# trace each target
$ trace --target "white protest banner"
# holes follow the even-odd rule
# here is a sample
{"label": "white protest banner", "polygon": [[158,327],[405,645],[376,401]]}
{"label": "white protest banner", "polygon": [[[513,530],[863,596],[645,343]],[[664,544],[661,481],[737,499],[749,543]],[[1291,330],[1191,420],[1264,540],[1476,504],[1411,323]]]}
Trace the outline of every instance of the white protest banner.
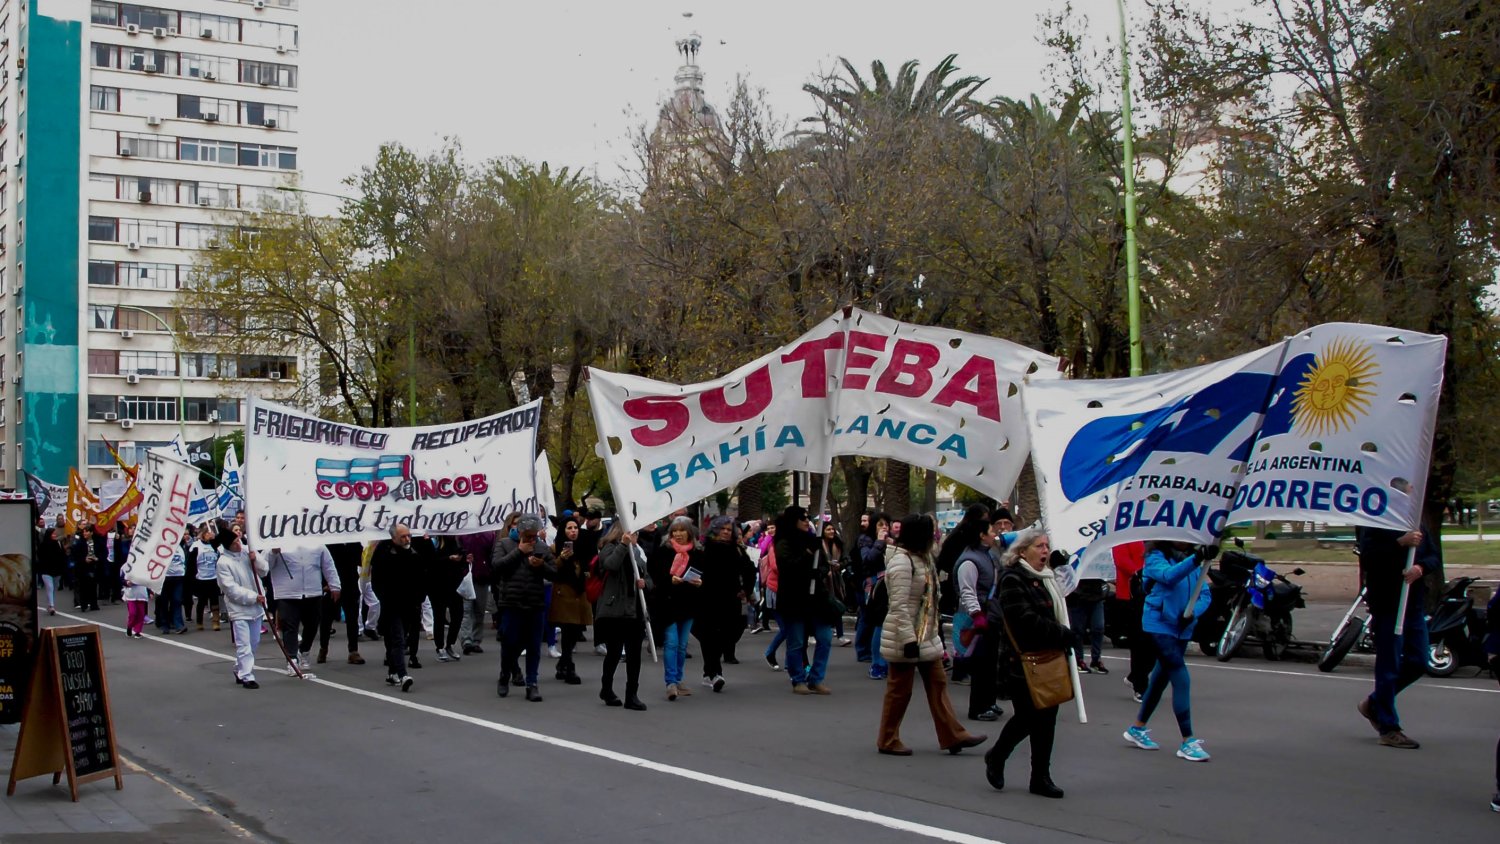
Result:
{"label": "white protest banner", "polygon": [[217,509],[223,518],[232,519],[239,511],[243,505],[243,481],[241,467],[234,444],[230,444],[226,451],[221,478],[224,483],[215,492]]}
{"label": "white protest banner", "polygon": [[1442,382],[1447,337],[1361,324],[1335,323],[1315,327],[1286,340],[1288,350],[1274,398],[1247,466],[1245,480],[1235,499],[1234,520],[1300,519],[1403,530],[1416,529],[1421,516]]}
{"label": "white protest banner", "polygon": [[1148,539],[1208,543],[1214,541],[1228,523],[1232,503],[1273,386],[1284,347],[1277,345],[1218,363],[1147,377],[1103,380],[1042,381],[1028,384],[1023,395],[1045,521],[1055,546],[1071,553],[1095,545],[1083,556],[1082,577],[1113,576],[1113,560],[1107,549],[1117,544]]}
{"label": "white protest banner", "polygon": [[336,422],[252,397],[243,470],[248,524],[253,545],[285,547],[384,538],[395,522],[429,534],[462,534],[498,529],[509,513],[537,509],[534,458],[540,401],[478,420],[437,426],[373,429]]}
{"label": "white protest banner", "polygon": [[1009,341],[942,328],[915,325],[854,309],[847,317],[843,377],[838,394],[833,454],[891,458],[931,470],[998,500],[1009,498],[1030,451],[1028,429],[1019,396],[1020,384],[1029,380],[1059,380],[1059,359]]}
{"label": "white protest banner", "polygon": [[23,472],[30,495],[36,500],[40,514],[48,526],[52,526],[59,515],[66,514],[68,499],[68,487],[64,485],[51,484],[29,473]]}
{"label": "white protest banner", "polygon": [[606,464],[613,494],[626,529],[631,530],[758,473],[789,470],[827,472],[831,466],[830,439],[837,360],[842,346],[842,314],[833,315],[795,341],[712,381],[685,386],[590,368],[588,382],[590,402],[600,440],[598,452]]}
{"label": "white protest banner", "polygon": [[138,513],[138,522],[124,570],[125,580],[159,592],[168,566],[174,554],[178,552],[188,524],[192,496],[196,489],[197,469],[176,462],[167,450],[150,449],[145,452],[146,460],[138,474],[137,486],[143,496]]}
{"label": "white protest banner", "polygon": [[849,454],[891,457],[935,471],[998,498],[1009,496],[1028,453],[1027,432],[1016,393],[1026,377],[1057,378],[1058,359],[1005,341],[945,329],[916,326],[852,309],[827,319],[795,341],[714,381],[684,386],[590,369],[589,392],[601,448],[626,528],[632,529],[758,473],[790,470],[828,472],[834,455]]}
{"label": "white protest banner", "polygon": [[556,503],[549,458],[544,450],[537,455],[534,471],[535,475],[534,481],[536,489],[536,495],[540,512],[545,519],[555,518],[560,514]]}

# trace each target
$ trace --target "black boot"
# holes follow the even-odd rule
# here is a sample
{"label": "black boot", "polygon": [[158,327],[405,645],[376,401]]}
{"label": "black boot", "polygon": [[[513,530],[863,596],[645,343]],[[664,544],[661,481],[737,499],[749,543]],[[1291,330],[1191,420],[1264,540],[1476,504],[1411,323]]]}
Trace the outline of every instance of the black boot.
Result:
{"label": "black boot", "polygon": [[504,698],[508,696],[509,690],[509,684],[507,676],[502,675],[497,682],[497,696]]}
{"label": "black boot", "polygon": [[638,690],[636,686],[627,685],[624,707],[628,710],[637,711],[644,711],[648,708],[639,698],[637,694]]}
{"label": "black boot", "polygon": [[1037,775],[1033,774],[1030,785],[1030,792],[1036,795],[1060,800],[1064,795],[1064,791],[1053,783],[1049,774]]}
{"label": "black boot", "polygon": [[611,685],[605,685],[600,691],[599,696],[606,706],[617,707],[622,705],[622,701],[613,691]]}
{"label": "black boot", "polygon": [[1004,790],[1004,770],[1007,758],[991,752],[985,756],[985,774],[988,782],[995,790]]}
{"label": "black boot", "polygon": [[565,674],[563,678],[564,682],[569,685],[581,685],[583,681],[576,671],[575,666],[570,662],[567,667]]}

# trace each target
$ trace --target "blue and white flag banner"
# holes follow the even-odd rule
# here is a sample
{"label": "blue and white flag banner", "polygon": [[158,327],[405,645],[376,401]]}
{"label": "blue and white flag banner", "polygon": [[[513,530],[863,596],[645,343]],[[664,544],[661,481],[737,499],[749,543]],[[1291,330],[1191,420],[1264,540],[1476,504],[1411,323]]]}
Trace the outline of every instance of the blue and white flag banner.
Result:
{"label": "blue and white flag banner", "polygon": [[1234,521],[1301,519],[1404,530],[1418,527],[1427,480],[1448,338],[1363,324],[1334,323],[1317,326],[1286,340],[1287,354],[1266,419],[1247,465],[1245,480],[1235,498]]}
{"label": "blue and white flag banner", "polygon": [[1018,394],[1024,380],[1058,378],[1059,359],[1005,340],[901,322],[855,309],[834,314],[798,339],[715,380],[685,386],[590,368],[588,389],[602,456],[626,528],[631,530],[758,473],[779,471],[829,472],[834,456],[849,454],[890,457],[927,468],[996,498],[1008,498],[1029,452]]}
{"label": "blue and white flag banner", "polygon": [[1022,390],[1044,518],[1055,547],[1074,553],[1083,577],[1113,577],[1110,547],[1142,539],[1212,543],[1231,522],[1294,519],[1406,529],[1416,525],[1426,478],[1442,374],[1446,338],[1365,325],[1327,323],[1270,347],[1225,361],[1178,372],[1132,379],[1034,382]]}
{"label": "blue and white flag banner", "polygon": [[498,529],[510,513],[538,509],[534,456],[540,413],[539,400],[483,419],[446,425],[402,428],[366,428],[327,419],[252,397],[247,428],[245,464],[235,471],[241,475],[251,544],[286,548],[384,538],[393,524],[406,524],[416,533],[455,535]]}
{"label": "blue and white flag banner", "polygon": [[231,443],[226,450],[221,477],[222,482],[215,492],[217,510],[223,519],[231,519],[239,512],[243,505],[243,480],[240,462],[235,447]]}

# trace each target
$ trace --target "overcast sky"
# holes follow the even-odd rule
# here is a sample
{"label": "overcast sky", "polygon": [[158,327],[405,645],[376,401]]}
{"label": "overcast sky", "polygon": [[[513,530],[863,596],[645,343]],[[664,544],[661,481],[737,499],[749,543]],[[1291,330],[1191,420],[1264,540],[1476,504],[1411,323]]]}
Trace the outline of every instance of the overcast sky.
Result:
{"label": "overcast sky", "polygon": [[[838,56],[848,57],[867,74],[870,61],[881,58],[893,72],[905,59],[919,59],[923,73],[948,53],[957,53],[961,72],[991,79],[981,91],[989,96],[1044,93],[1045,50],[1038,42],[1038,14],[1062,9],[1063,0],[1011,0],[934,4],[872,0],[853,2],[766,0],[752,3],[628,2],[496,2],[469,0],[304,0],[300,14],[302,118],[299,141],[306,188],[339,192],[341,179],[372,159],[380,143],[393,139],[422,150],[434,149],[445,135],[461,138],[470,161],[503,155],[593,169],[606,180],[616,177],[631,158],[628,137],[633,126],[654,121],[658,105],[671,91],[679,61],[673,42],[696,30],[704,39],[699,59],[709,100],[723,111],[737,75],[766,90],[776,110],[796,119],[812,112],[801,85],[834,68]],[[1099,38],[1112,38],[1118,26],[1114,1],[1075,0]]]}

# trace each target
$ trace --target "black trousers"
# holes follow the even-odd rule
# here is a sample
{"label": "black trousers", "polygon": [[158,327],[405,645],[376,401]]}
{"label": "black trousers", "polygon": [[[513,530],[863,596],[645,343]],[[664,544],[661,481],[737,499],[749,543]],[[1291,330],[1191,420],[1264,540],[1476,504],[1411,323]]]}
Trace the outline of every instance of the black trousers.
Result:
{"label": "black trousers", "polygon": [[971,681],[967,717],[972,719],[995,706],[998,700],[997,682],[999,637],[1005,634],[1001,631],[987,630],[979,634],[979,640],[967,662],[970,672]]}
{"label": "black trousers", "polygon": [[1058,706],[1039,711],[1034,705],[1022,678],[1010,678],[1013,688],[1011,699],[1015,711],[1013,717],[1007,721],[996,743],[985,755],[987,765],[1001,767],[1022,741],[1029,737],[1031,742],[1031,776],[1033,780],[1050,777],[1050,762],[1054,743]]}
{"label": "black trousers", "polygon": [[277,600],[277,622],[283,644],[289,648],[296,642],[298,652],[304,654],[309,653],[318,631],[320,612],[324,595],[301,598],[285,598]]}
{"label": "black trousers", "polygon": [[1143,600],[1132,600],[1125,615],[1127,622],[1126,629],[1130,652],[1130,669],[1127,678],[1136,694],[1144,694],[1149,684],[1149,679],[1157,661],[1157,649],[1153,638],[1142,631],[1141,624],[1144,607]]}
{"label": "black trousers", "polygon": [[429,598],[431,602],[434,616],[433,626],[434,634],[434,643],[437,648],[452,647],[456,644],[462,624],[463,612],[463,599],[455,589],[434,588],[430,592]]}
{"label": "black trousers", "polygon": [[98,584],[96,575],[92,572],[80,571],[76,578],[75,598],[80,610],[99,610],[97,592]]}
{"label": "black trousers", "polygon": [[348,653],[358,653],[359,635],[359,615],[361,595],[357,580],[343,582],[351,584],[340,590],[339,598],[336,602],[325,592],[320,612],[319,633],[320,650],[326,650],[329,646],[332,636],[333,628],[339,614],[342,613],[347,635]]}
{"label": "black trousers", "polygon": [[192,591],[197,601],[196,612],[196,621],[199,625],[203,625],[205,609],[212,607],[211,620],[216,619],[220,610],[220,591],[217,580],[193,580]]}
{"label": "black trousers", "polygon": [[743,632],[743,616],[736,611],[732,616],[726,609],[706,612],[694,621],[692,634],[700,643],[703,659],[702,672],[704,677],[711,678],[722,674],[722,657],[727,653],[732,653],[734,644]]}
{"label": "black trousers", "polygon": [[384,642],[386,654],[385,659],[388,673],[399,677],[405,675],[407,670],[407,653],[415,655],[420,639],[420,604],[405,606],[389,605],[383,602],[377,626]]}
{"label": "black trousers", "polygon": [[633,695],[638,692],[641,664],[642,648],[645,631],[644,625],[639,619],[617,618],[602,618],[595,621],[595,638],[607,648],[601,681],[603,690],[612,693],[615,673],[623,652],[626,664],[626,697]]}
{"label": "black trousers", "polygon": [[556,665],[558,677],[564,676],[576,669],[573,657],[578,643],[582,640],[586,629],[585,625],[567,624],[559,624],[561,631],[561,656]]}

